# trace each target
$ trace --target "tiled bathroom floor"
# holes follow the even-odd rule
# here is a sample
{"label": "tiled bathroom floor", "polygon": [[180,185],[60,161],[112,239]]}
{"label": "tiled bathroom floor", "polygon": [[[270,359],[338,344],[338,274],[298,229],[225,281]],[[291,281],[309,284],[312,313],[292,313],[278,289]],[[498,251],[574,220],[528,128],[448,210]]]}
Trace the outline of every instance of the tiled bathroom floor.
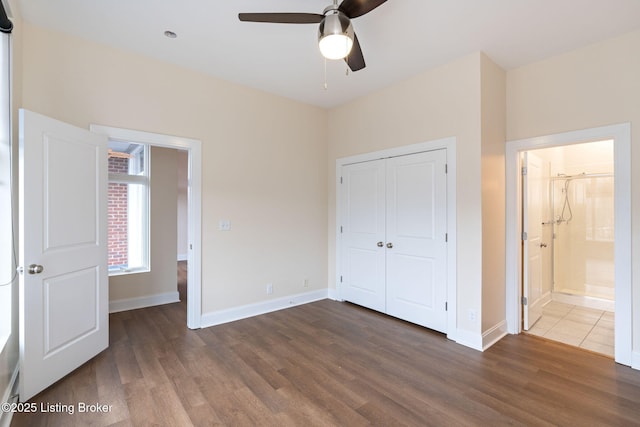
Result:
{"label": "tiled bathroom floor", "polygon": [[539,336],[614,357],[614,313],[610,312],[561,303],[556,301],[550,301],[543,309],[542,318],[527,332]]}

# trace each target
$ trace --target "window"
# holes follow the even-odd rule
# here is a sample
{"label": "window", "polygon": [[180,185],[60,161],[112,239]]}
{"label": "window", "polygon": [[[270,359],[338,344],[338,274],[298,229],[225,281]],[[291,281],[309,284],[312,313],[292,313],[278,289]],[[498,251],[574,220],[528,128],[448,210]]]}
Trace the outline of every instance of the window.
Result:
{"label": "window", "polygon": [[108,162],[109,176],[108,199],[108,257],[109,275],[115,275],[149,271],[149,151],[149,145],[110,140],[109,145],[109,157]]}
{"label": "window", "polygon": [[15,207],[12,201],[11,137],[11,120],[10,116],[11,104],[10,91],[11,87],[10,78],[10,38],[8,34],[0,33],[0,230],[3,230],[0,234],[0,352],[3,348],[12,332],[12,289],[16,276],[16,261],[14,248],[13,211]]}

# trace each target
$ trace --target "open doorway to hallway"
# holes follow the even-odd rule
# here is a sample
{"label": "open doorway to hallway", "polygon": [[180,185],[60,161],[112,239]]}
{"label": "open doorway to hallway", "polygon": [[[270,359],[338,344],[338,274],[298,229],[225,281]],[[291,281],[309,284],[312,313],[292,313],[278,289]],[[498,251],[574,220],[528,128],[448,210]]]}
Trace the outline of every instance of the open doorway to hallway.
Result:
{"label": "open doorway to hallway", "polygon": [[[188,203],[188,223],[187,227],[188,243],[187,255],[189,267],[186,272],[190,285],[185,292],[189,294],[186,305],[187,309],[186,323],[189,328],[196,329],[200,327],[201,321],[201,274],[200,270],[201,260],[201,182],[202,178],[201,151],[201,141],[193,139],[99,125],[90,125],[91,131],[105,135],[111,140],[120,141],[129,141],[146,144],[154,148],[159,148],[167,156],[167,151],[180,150],[188,152],[188,177],[187,181]],[[167,301],[154,295],[136,296],[115,301],[111,300],[110,305],[118,304],[118,309],[113,311],[119,311],[166,303],[175,301],[173,296],[178,294],[176,280],[172,280],[170,286],[172,301]],[[165,266],[174,272],[177,260],[175,248],[177,243],[174,239],[170,245],[174,252],[170,259],[160,261]],[[162,224],[162,227],[178,227],[174,210],[171,224]],[[177,180],[175,172],[172,181],[166,185],[177,186]],[[171,205],[165,209],[177,209],[175,198]],[[162,184],[154,187],[161,193],[163,188]],[[172,160],[175,169],[175,154]],[[177,279],[177,275],[170,274]],[[131,290],[125,286],[126,291]]]}

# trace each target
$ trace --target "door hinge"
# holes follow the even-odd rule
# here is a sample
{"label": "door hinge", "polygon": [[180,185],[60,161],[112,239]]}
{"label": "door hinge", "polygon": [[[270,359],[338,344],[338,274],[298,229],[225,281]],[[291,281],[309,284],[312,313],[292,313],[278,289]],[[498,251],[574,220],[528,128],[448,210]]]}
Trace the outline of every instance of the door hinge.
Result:
{"label": "door hinge", "polygon": [[448,311],[448,302],[445,302],[445,311]]}
{"label": "door hinge", "polygon": [[448,241],[448,233],[445,233],[445,243],[449,242]]}
{"label": "door hinge", "polygon": [[522,305],[525,305],[525,307],[528,303],[527,297],[524,297],[523,295],[522,300]]}
{"label": "door hinge", "polygon": [[523,232],[522,235],[522,240],[525,241],[529,238],[528,237],[527,232]]}
{"label": "door hinge", "polygon": [[340,279],[340,283],[344,282],[343,281],[343,277],[341,274]]}
{"label": "door hinge", "polygon": [[193,250],[193,246],[191,243],[189,246],[190,251],[191,250]]}
{"label": "door hinge", "polygon": [[343,231],[343,226],[340,226],[340,232],[342,235]]}
{"label": "door hinge", "polygon": [[445,164],[445,174],[448,174],[448,164]]}
{"label": "door hinge", "polygon": [[340,184],[343,184],[343,177],[340,177]]}
{"label": "door hinge", "polygon": [[521,169],[521,173],[524,177],[525,174],[526,176],[528,172],[528,168],[525,166],[524,165]]}

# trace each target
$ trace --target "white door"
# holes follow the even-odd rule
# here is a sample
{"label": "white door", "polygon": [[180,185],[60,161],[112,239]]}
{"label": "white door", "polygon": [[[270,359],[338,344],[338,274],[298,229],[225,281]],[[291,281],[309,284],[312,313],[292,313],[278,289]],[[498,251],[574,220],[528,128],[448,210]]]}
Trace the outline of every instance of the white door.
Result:
{"label": "white door", "polygon": [[523,294],[525,298],[523,302],[523,330],[529,330],[542,316],[543,297],[542,288],[542,256],[541,251],[543,247],[542,236],[543,204],[542,198],[544,194],[543,187],[544,183],[543,178],[542,159],[530,152],[525,152],[523,159],[523,174],[522,178],[523,186],[523,231],[526,237],[523,241]]}
{"label": "white door", "polygon": [[342,194],[343,217],[342,226],[342,273],[341,294],[343,299],[384,313],[386,309],[385,292],[385,160],[377,160],[343,167],[342,182],[343,189]]}
{"label": "white door", "polygon": [[387,314],[442,332],[447,332],[446,299],[447,295],[446,276],[446,150],[439,150],[388,159],[387,164],[386,258]]}
{"label": "white door", "polygon": [[108,346],[107,202],[107,138],[26,110],[20,110],[20,264],[24,269],[20,283],[20,400],[25,401],[89,360]]}
{"label": "white door", "polygon": [[446,149],[343,166],[342,174],[342,272],[341,295],[343,299],[442,332],[446,332],[447,259],[446,254]]}

